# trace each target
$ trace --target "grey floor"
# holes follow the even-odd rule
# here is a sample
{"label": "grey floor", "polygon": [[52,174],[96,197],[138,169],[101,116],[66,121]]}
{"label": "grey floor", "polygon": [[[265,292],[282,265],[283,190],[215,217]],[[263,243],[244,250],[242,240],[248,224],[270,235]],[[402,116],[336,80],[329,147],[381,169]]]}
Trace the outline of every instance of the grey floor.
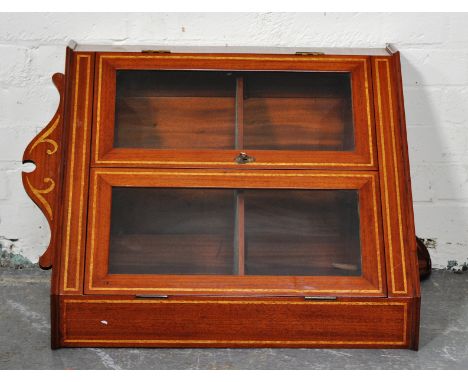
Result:
{"label": "grey floor", "polygon": [[422,301],[420,347],[418,352],[408,350],[298,349],[90,349],[63,349],[52,351],[49,347],[49,272],[36,269],[22,270],[0,269],[0,369],[468,369],[468,272],[457,274],[447,271],[435,271],[429,280],[422,282]]}

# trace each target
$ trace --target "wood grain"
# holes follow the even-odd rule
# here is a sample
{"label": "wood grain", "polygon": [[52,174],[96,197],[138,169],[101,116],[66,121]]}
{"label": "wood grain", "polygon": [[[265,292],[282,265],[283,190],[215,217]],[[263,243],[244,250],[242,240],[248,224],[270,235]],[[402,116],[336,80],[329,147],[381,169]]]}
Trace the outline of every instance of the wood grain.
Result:
{"label": "wood grain", "polygon": [[[300,98],[296,99],[286,98],[266,98],[249,98],[245,100],[244,122],[245,126],[244,146],[246,150],[288,150],[311,151],[353,151],[354,145],[352,119],[348,121],[343,118],[349,105],[349,100],[332,98]],[[347,146],[347,142],[352,142],[353,146]]]}
{"label": "wood grain", "polygon": [[417,271],[416,264],[417,256],[413,250],[415,237],[408,236],[408,216],[408,188],[403,153],[405,146],[402,147],[398,107],[399,103],[393,77],[392,61],[388,58],[373,58],[373,63],[375,75],[374,79],[376,95],[375,103],[376,113],[376,121],[379,151],[380,175],[382,187],[382,197],[383,225],[386,239],[385,243],[390,295],[401,296],[412,296],[419,293],[419,277],[415,278]]}
{"label": "wood grain", "polygon": [[213,149],[222,150],[234,148],[235,104],[235,98],[195,97],[127,97],[116,100],[116,122],[115,147],[124,148],[138,148],[142,150],[149,148],[156,149]]}
{"label": "wood grain", "polygon": [[[414,217],[412,192],[407,134],[404,103],[403,84],[401,66],[400,53],[396,52],[392,57],[392,66],[394,79],[392,82],[395,92],[396,102],[398,106],[398,122],[401,150],[400,150],[402,166],[404,175],[402,182],[404,187],[403,192],[403,198],[406,210],[405,217],[408,242],[409,257],[408,262],[408,267],[410,270],[408,278],[409,282],[413,284],[414,292],[414,296],[420,297],[419,267],[417,259],[418,255],[417,241],[411,238],[416,237]],[[419,324],[416,329],[419,334]],[[419,315],[419,309],[417,313]]]}
{"label": "wood grain", "polygon": [[362,300],[327,302],[307,302],[297,298],[269,299],[209,299],[205,298],[157,300],[108,299],[110,298],[65,299],[64,304],[64,325],[67,329],[61,343],[65,346],[86,346],[193,347],[356,347],[403,348],[409,345],[408,320],[411,300],[379,301],[370,299]]}
{"label": "wood grain", "polygon": [[83,283],[86,230],[89,163],[89,156],[91,147],[91,125],[93,105],[93,82],[94,54],[90,53],[72,54],[70,66],[70,85],[68,95],[69,99],[66,112],[66,147],[64,155],[64,193],[61,199],[62,209],[60,255],[61,253],[60,288],[60,293],[69,293],[73,294],[81,292]]}

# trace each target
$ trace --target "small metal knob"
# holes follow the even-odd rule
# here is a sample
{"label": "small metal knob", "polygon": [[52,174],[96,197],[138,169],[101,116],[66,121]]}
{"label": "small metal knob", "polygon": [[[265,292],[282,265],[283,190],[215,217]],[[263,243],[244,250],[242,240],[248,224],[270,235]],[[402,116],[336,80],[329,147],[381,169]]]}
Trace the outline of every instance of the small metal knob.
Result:
{"label": "small metal knob", "polygon": [[244,152],[240,152],[238,156],[235,159],[235,161],[239,164],[243,164],[250,163],[255,161],[255,158],[251,156]]}

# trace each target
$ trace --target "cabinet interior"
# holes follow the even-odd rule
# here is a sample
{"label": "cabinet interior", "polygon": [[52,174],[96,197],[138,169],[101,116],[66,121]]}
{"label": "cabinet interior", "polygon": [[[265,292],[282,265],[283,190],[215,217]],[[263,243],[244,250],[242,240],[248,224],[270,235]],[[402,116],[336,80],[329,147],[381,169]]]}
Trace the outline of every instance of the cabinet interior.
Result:
{"label": "cabinet interior", "polygon": [[116,93],[114,147],[123,148],[180,149],[208,149],[225,150],[229,149],[274,150],[354,151],[354,136],[350,73],[330,72],[233,71],[137,70],[116,70]]}
{"label": "cabinet interior", "polygon": [[170,188],[129,187],[112,187],[112,193],[109,265],[109,274],[170,274],[318,276],[360,276],[361,262],[359,234],[358,190],[290,190]]}

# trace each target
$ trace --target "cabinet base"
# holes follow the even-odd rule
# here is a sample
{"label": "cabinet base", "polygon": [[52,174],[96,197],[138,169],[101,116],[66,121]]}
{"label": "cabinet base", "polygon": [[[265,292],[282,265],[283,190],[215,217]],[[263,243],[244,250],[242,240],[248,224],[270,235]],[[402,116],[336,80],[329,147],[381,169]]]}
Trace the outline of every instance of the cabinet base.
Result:
{"label": "cabinet base", "polygon": [[59,300],[59,340],[54,342],[60,347],[279,347],[348,348],[417,348],[417,329],[419,325],[419,299],[367,298],[350,298],[333,301],[305,301],[298,298],[204,298],[134,299],[127,296],[62,296]]}

